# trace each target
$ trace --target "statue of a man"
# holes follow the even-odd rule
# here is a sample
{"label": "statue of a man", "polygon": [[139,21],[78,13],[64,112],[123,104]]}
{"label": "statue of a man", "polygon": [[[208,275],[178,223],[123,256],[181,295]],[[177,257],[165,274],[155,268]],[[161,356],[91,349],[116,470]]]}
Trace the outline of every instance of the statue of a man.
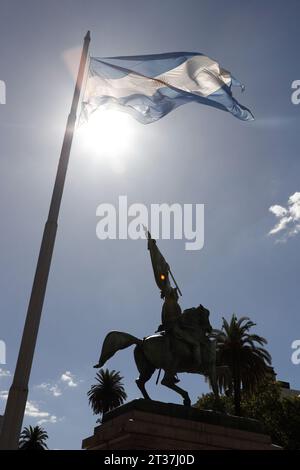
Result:
{"label": "statue of a man", "polygon": [[[190,346],[193,352],[194,360],[198,367],[202,366],[201,349],[201,344],[206,344],[207,341],[205,328],[201,327],[200,321],[192,324],[187,321],[178,302],[178,292],[182,295],[171,272],[168,264],[156,244],[156,240],[152,238],[150,233],[144,226],[148,241],[148,251],[149,249],[155,280],[157,285],[160,290],[161,296],[164,300],[161,317],[161,324],[158,331],[165,331],[166,335],[169,339],[169,345],[172,345],[170,340],[172,337],[183,341]],[[170,284],[169,273],[176,285],[175,289]]]}
{"label": "statue of a man", "polygon": [[201,354],[200,339],[199,335],[186,325],[182,323],[182,311],[178,301],[178,296],[177,289],[170,287],[164,291],[164,303],[162,308],[161,321],[162,322],[157,331],[165,331],[166,335],[179,339],[190,345],[193,352],[194,359],[198,367],[200,367],[202,363]]}

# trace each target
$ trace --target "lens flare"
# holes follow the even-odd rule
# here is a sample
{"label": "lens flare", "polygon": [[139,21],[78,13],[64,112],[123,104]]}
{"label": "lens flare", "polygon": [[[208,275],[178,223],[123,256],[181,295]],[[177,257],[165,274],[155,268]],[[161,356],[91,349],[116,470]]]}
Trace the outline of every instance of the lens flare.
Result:
{"label": "lens flare", "polygon": [[123,172],[125,168],[125,160],[130,154],[134,135],[132,118],[124,113],[116,111],[105,111],[101,112],[96,112],[90,116],[89,121],[78,128],[79,136],[80,140],[85,152],[88,152],[89,156],[93,156],[98,159],[101,158],[107,158],[115,172]]}

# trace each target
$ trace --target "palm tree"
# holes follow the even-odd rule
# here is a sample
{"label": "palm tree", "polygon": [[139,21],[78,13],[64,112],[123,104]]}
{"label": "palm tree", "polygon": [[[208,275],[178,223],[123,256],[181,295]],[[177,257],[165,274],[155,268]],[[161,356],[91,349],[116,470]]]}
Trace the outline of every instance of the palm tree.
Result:
{"label": "palm tree", "polygon": [[[249,333],[250,329],[256,325],[247,317],[243,317],[238,320],[236,316],[232,315],[231,321],[228,323],[223,317],[223,325],[221,331],[216,330],[218,364],[228,366],[230,371],[231,379],[228,387],[231,392],[233,387],[235,415],[241,416],[241,387],[244,392],[252,393],[271,370],[271,355],[262,347],[268,343],[266,339],[258,335]],[[224,376],[220,376],[220,380],[219,387],[225,389],[227,384],[224,381]]]}
{"label": "palm tree", "polygon": [[19,445],[19,449],[24,450],[44,450],[48,449],[47,445],[45,441],[48,439],[48,435],[46,431],[42,427],[38,426],[33,427],[29,425],[29,428],[25,427],[20,436]]}
{"label": "palm tree", "polygon": [[88,392],[89,402],[94,414],[102,414],[102,420],[105,413],[123,404],[127,397],[122,381],[123,377],[120,376],[120,372],[106,370],[101,369],[96,376],[97,384],[91,386],[91,388]]}

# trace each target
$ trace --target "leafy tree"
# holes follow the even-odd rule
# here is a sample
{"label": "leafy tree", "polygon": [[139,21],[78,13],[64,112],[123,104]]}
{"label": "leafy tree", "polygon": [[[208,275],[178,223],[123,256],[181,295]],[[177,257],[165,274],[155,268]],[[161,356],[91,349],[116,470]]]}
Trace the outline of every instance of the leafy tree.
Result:
{"label": "leafy tree", "polygon": [[279,384],[270,380],[265,380],[258,389],[255,394],[250,395],[244,397],[242,402],[243,414],[248,417],[256,419],[260,421],[264,424],[266,431],[272,438],[272,442],[290,450],[300,449],[300,398],[296,397],[281,397],[281,388]]}
{"label": "leafy tree", "polygon": [[102,414],[102,420],[105,413],[123,404],[127,397],[122,381],[123,377],[120,376],[120,372],[106,370],[101,369],[97,374],[95,380],[96,378],[97,383],[91,386],[91,388],[88,392],[89,403],[92,409],[94,414]]}
{"label": "leafy tree", "polygon": [[280,417],[279,415],[279,425],[281,429],[284,429],[284,437],[281,443],[286,449],[293,450],[300,450],[300,397],[293,397],[291,398],[284,398],[282,401],[282,412]]}
{"label": "leafy tree", "polygon": [[245,392],[252,393],[263,379],[270,372],[271,356],[263,347],[268,342],[263,337],[250,333],[251,328],[256,325],[247,317],[243,317],[239,319],[233,314],[229,323],[223,317],[223,323],[222,330],[215,330],[215,335],[217,342],[217,350],[218,364],[224,366],[228,366],[231,378],[230,383],[225,383],[223,374],[220,378],[219,389],[223,388],[227,385],[229,392],[233,392],[235,414],[241,416],[241,389]]}
{"label": "leafy tree", "polygon": [[[266,377],[260,384],[252,394],[242,392],[241,408],[243,416],[257,420],[263,423],[266,434],[270,435],[273,443],[281,446],[285,449],[292,450],[300,450],[300,397],[282,397],[280,385],[269,377]],[[210,393],[208,394],[203,394],[198,400],[195,407],[202,409],[211,409],[225,413],[232,414],[234,410],[234,400],[232,396],[221,395],[219,402],[215,400],[214,394]]]}
{"label": "leafy tree", "polygon": [[30,426],[29,427],[25,427],[20,436],[19,445],[19,450],[44,450],[48,449],[46,442],[45,442],[48,438],[48,434],[44,429],[39,426],[34,427]]}
{"label": "leafy tree", "polygon": [[234,405],[232,396],[228,396],[222,395],[216,400],[214,393],[208,393],[207,394],[203,394],[198,399],[195,405],[196,408],[207,410],[212,410],[221,412],[225,414],[229,414],[234,415]]}

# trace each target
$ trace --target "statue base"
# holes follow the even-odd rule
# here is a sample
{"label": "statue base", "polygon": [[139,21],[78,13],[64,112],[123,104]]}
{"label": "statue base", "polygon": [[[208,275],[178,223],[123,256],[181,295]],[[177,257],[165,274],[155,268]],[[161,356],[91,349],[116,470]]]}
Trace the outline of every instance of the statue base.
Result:
{"label": "statue base", "polygon": [[265,434],[261,423],[255,420],[243,418],[206,410],[200,410],[190,407],[141,399],[136,399],[106,414],[102,424],[94,429],[94,434],[83,440],[81,448],[91,450],[200,450],[271,450],[277,448],[272,446],[271,438]]}

